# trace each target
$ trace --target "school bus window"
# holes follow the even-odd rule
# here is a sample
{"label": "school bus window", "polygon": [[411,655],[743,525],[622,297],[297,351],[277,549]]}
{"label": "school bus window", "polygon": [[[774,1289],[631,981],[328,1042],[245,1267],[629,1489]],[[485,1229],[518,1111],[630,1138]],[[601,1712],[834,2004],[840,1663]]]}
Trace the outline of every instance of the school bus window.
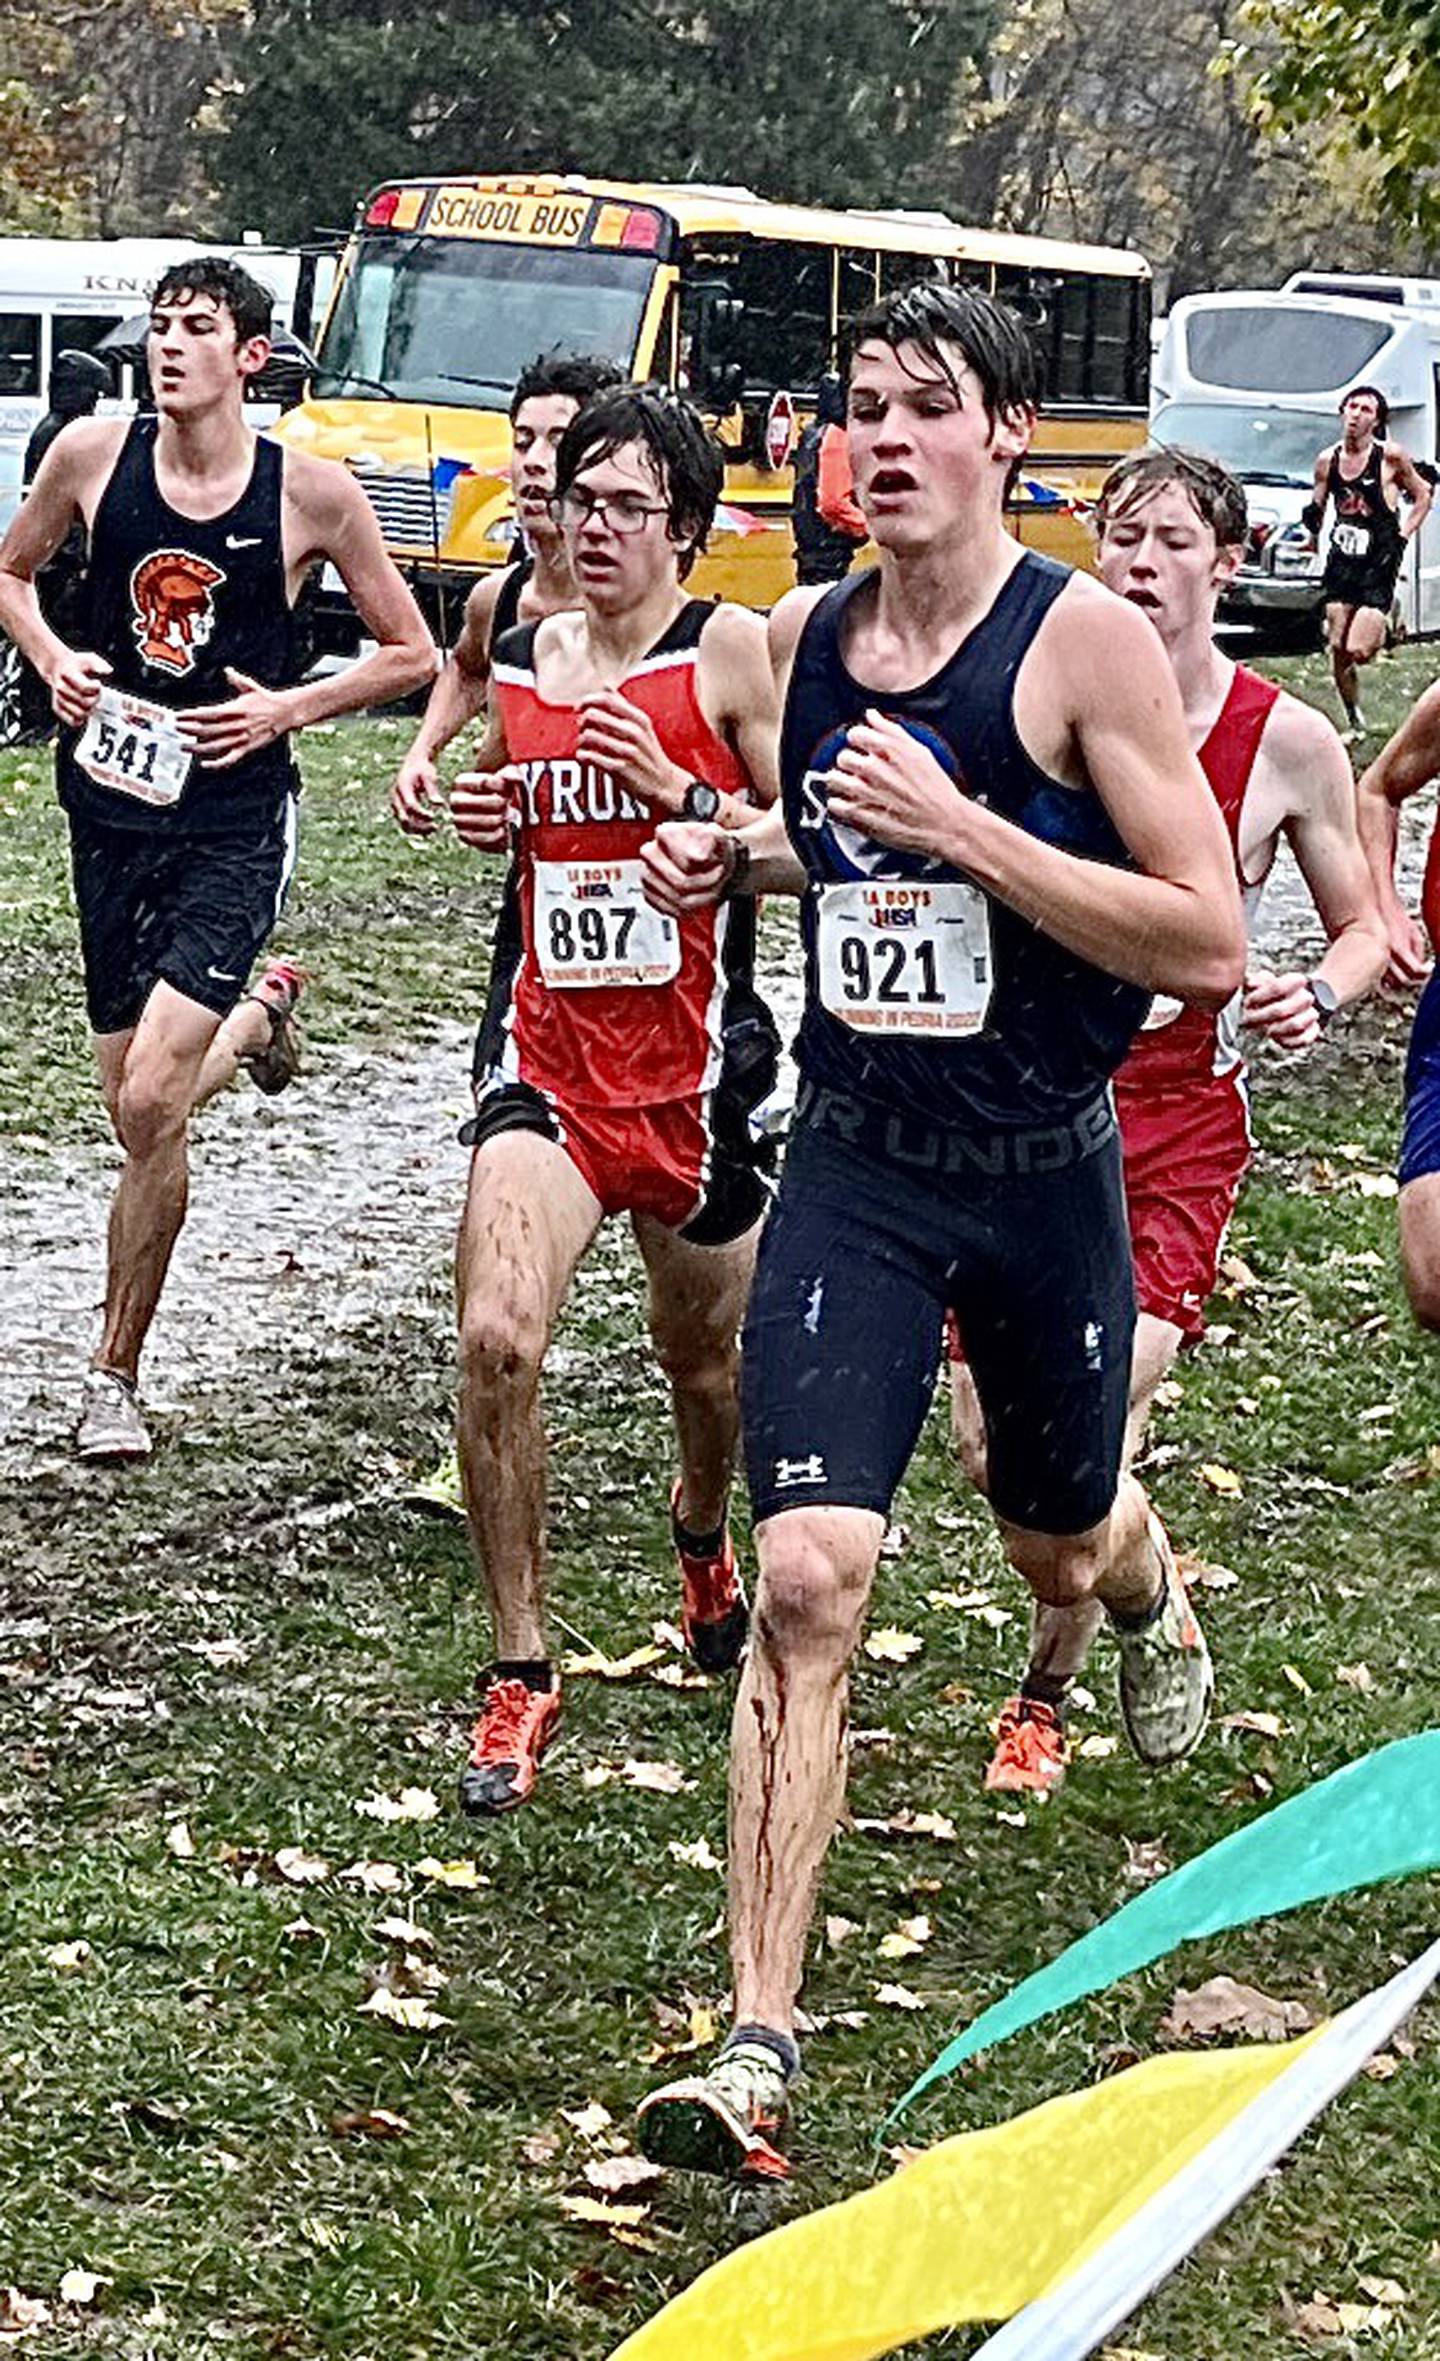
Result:
{"label": "school bus window", "polygon": [[686,258],[685,275],[713,286],[722,277],[731,298],[742,306],[735,324],[734,357],[742,363],[747,391],[812,388],[829,363],[831,303],[831,249],[827,246],[743,238],[736,240],[722,259],[712,245],[696,243]]}
{"label": "school bus window", "polygon": [[841,251],[838,257],[838,339],[841,355],[848,351],[848,335],[856,318],[874,303],[878,294],[877,255],[869,250]]}
{"label": "school bus window", "polygon": [[39,392],[40,319],[38,315],[16,314],[0,315],[0,393],[15,395],[33,395]]}
{"label": "school bus window", "polygon": [[[948,265],[933,254],[898,252],[883,250],[878,255],[880,294],[884,296],[923,280],[942,280],[958,279],[964,266]],[[988,270],[982,274],[984,284],[988,285]]]}
{"label": "school bus window", "polygon": [[1092,288],[1092,355],[1087,397],[1097,402],[1121,403],[1130,398],[1130,357],[1132,346],[1132,283],[1121,280],[1095,281]]}

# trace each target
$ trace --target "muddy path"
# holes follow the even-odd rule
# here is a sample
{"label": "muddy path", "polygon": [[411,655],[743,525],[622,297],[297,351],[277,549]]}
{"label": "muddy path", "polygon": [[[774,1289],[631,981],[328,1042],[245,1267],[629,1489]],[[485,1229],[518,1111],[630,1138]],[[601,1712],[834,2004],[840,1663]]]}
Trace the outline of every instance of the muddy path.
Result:
{"label": "muddy path", "polygon": [[[313,1351],[344,1353],[346,1336],[404,1312],[425,1311],[443,1333],[448,1323],[449,1262],[467,1162],[455,1133],[468,1105],[469,1032],[453,1024],[407,1053],[330,1049],[312,1060],[298,1087],[272,1102],[243,1084],[205,1114],[193,1145],[191,1206],[145,1361],[145,1397],[155,1410],[184,1412],[218,1390],[264,1386],[298,1339]],[[95,1336],[103,1287],[103,1230],[119,1155],[112,1149],[81,1145],[45,1154],[16,1140],[0,1148],[0,1475],[22,1476],[65,1456],[80,1381]],[[1282,856],[1263,906],[1256,950],[1263,959],[1314,958],[1319,946],[1313,912],[1288,856]],[[764,964],[773,1004],[788,1030],[798,999],[790,922],[775,913],[766,928]],[[1414,890],[1429,812],[1407,807],[1402,869]]]}

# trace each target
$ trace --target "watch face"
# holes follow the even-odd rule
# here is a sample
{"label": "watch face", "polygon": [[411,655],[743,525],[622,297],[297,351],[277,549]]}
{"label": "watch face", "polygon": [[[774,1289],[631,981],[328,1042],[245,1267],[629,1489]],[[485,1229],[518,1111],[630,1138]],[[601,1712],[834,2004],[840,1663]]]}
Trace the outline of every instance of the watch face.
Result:
{"label": "watch face", "polygon": [[1311,977],[1308,986],[1318,1012],[1324,1020],[1335,1014],[1339,1006],[1338,996],[1333,986],[1326,979]]}
{"label": "watch face", "polygon": [[720,807],[720,797],[715,788],[705,780],[695,779],[688,784],[683,803],[684,816],[693,820],[705,822],[713,821],[717,817]]}

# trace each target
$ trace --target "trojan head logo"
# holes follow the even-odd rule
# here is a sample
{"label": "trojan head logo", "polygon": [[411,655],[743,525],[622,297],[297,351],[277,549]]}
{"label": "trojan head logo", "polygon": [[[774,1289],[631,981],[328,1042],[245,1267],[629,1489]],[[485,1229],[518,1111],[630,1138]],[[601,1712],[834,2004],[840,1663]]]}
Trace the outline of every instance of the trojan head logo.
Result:
{"label": "trojan head logo", "polygon": [[213,591],[227,579],[222,570],[187,551],[172,549],[154,553],[137,566],[131,578],[132,625],[142,660],[149,666],[180,677],[194,670],[198,651],[208,643],[214,627]]}

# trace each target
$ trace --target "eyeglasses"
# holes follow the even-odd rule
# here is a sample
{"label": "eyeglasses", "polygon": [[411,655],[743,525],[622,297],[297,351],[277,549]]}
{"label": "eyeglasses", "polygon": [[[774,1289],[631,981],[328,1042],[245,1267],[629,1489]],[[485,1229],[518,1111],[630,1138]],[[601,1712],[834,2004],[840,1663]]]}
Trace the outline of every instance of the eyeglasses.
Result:
{"label": "eyeglasses", "polygon": [[550,503],[552,513],[561,524],[577,531],[590,521],[597,518],[619,536],[632,536],[640,533],[651,516],[670,514],[666,506],[646,502],[636,495],[625,493],[597,495],[579,487],[573,487]]}

